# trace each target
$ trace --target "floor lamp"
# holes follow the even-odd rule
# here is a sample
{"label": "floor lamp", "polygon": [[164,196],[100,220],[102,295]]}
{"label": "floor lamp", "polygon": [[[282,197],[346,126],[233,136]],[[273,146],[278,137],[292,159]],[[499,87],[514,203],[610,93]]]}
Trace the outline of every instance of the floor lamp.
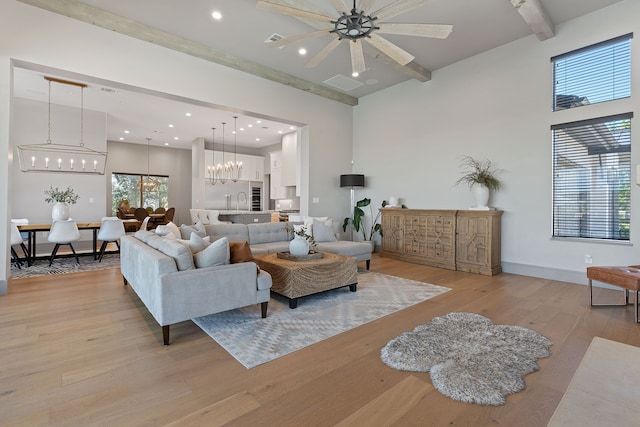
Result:
{"label": "floor lamp", "polygon": [[[340,188],[350,187],[351,205],[351,211],[353,211],[355,204],[355,187],[365,187],[365,176],[361,174],[347,174],[340,176]],[[350,229],[351,240],[353,241],[353,223]]]}

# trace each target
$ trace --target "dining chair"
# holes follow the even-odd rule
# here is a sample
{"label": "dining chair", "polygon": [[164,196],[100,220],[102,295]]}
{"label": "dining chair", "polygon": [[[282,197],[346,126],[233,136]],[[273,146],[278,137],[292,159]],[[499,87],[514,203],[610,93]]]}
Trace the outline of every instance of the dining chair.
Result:
{"label": "dining chair", "polygon": [[147,216],[142,222],[140,227],[139,230],[145,230],[146,232],[148,225],[148,223],[151,217]]}
{"label": "dining chair", "polygon": [[11,245],[12,263],[13,261],[20,270],[22,262],[16,251],[13,246],[16,245],[20,245],[26,260],[28,260],[28,251],[25,245],[21,234],[16,223],[12,221],[11,224]]}
{"label": "dining chair", "polygon": [[142,221],[147,217],[149,216],[149,212],[145,209],[140,207],[135,210],[135,216],[138,221]]}
{"label": "dining chair", "polygon": [[77,263],[80,264],[78,257],[72,244],[71,243],[80,239],[80,234],[75,220],[69,219],[70,220],[53,221],[48,237],[48,241],[56,244],[51,254],[49,266],[51,266],[59,248],[62,245],[69,245],[75,258]]}
{"label": "dining chair", "polygon": [[157,207],[159,208],[155,209],[154,213],[158,214],[162,213],[162,214],[166,213],[166,209],[163,207]]}
{"label": "dining chair", "polygon": [[97,235],[97,239],[102,241],[98,262],[101,262],[108,243],[115,242],[118,248],[118,253],[120,249],[119,239],[126,234],[124,224],[121,219],[113,217],[104,217]]}
{"label": "dining chair", "polygon": [[165,223],[172,222],[174,218],[175,212],[175,207],[171,207],[166,211],[165,216]]}

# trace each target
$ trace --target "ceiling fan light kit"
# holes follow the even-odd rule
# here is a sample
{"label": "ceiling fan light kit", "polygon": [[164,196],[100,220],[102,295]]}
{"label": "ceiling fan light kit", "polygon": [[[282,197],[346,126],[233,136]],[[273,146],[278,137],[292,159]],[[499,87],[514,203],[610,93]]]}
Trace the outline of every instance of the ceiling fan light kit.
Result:
{"label": "ceiling fan light kit", "polygon": [[267,44],[271,47],[282,47],[302,40],[306,40],[327,35],[335,35],[334,39],[328,44],[305,65],[306,69],[317,66],[323,60],[344,40],[351,42],[350,47],[352,75],[356,76],[366,70],[362,45],[363,40],[369,43],[380,52],[403,66],[408,64],[416,58],[398,46],[377,34],[385,34],[404,35],[444,39],[452,32],[452,25],[410,23],[393,23],[380,21],[405,13],[428,2],[430,0],[397,0],[370,14],[365,12],[375,4],[376,0],[363,0],[358,3],[353,0],[353,7],[349,10],[343,0],[328,0],[337,12],[342,15],[335,19],[320,13],[286,5],[274,0],[259,0],[257,4],[258,9],[272,10],[301,19],[309,19],[332,24],[332,28],[292,36]]}

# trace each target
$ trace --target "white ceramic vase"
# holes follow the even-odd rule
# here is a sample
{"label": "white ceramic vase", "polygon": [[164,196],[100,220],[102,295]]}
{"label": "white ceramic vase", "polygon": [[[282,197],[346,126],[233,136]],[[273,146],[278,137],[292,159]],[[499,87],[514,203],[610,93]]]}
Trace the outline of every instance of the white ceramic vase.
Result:
{"label": "white ceramic vase", "polygon": [[289,251],[291,255],[296,256],[303,256],[309,254],[309,243],[305,238],[297,237],[290,241],[289,247]]}
{"label": "white ceramic vase", "polygon": [[484,208],[488,207],[488,203],[490,195],[490,191],[486,186],[482,185],[475,185],[473,188],[476,205],[475,207]]}
{"label": "white ceramic vase", "polygon": [[63,202],[56,202],[53,207],[52,212],[52,220],[57,221],[61,221],[70,219],[70,212],[69,205]]}

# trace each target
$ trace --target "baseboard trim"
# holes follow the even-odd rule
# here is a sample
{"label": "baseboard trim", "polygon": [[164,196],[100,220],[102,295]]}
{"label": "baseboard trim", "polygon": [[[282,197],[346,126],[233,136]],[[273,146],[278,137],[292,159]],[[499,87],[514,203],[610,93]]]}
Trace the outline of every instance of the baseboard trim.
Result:
{"label": "baseboard trim", "polygon": [[5,295],[8,293],[8,284],[7,280],[0,280],[0,296]]}
{"label": "baseboard trim", "polygon": [[547,279],[573,283],[587,285],[586,269],[583,271],[577,271],[539,266],[525,264],[506,262],[502,262],[502,268],[503,272]]}

